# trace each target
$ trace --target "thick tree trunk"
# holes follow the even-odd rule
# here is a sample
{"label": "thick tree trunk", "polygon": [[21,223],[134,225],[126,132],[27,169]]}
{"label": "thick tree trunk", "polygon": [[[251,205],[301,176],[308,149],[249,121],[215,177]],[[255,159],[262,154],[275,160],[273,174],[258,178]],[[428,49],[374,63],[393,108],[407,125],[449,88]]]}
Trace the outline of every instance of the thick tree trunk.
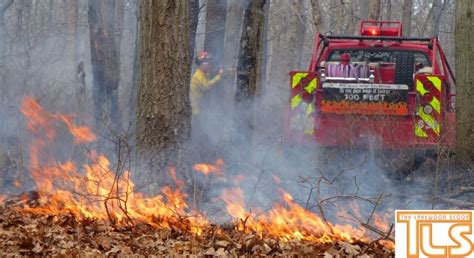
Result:
{"label": "thick tree trunk", "polygon": [[[265,131],[265,135],[278,134],[282,134],[280,126],[267,126],[270,124],[282,124],[283,115],[269,116],[269,114],[283,114],[287,104],[289,89],[288,85],[289,77],[288,73],[292,70],[307,69],[301,64],[301,60],[308,58],[307,52],[303,52],[304,42],[314,40],[314,33],[305,38],[304,22],[303,18],[304,8],[302,1],[296,0],[275,0],[267,3],[268,14],[265,40],[266,44],[265,53],[265,79],[262,91],[262,95],[259,99],[254,125],[257,131]],[[318,20],[315,25],[321,28],[321,25]],[[317,6],[320,1],[313,1]],[[318,6],[313,11],[318,12]],[[316,21],[321,18],[316,17]]]}
{"label": "thick tree trunk", "polygon": [[[146,175],[148,183],[163,183],[165,173],[168,166],[175,166],[179,172],[188,171],[186,148],[183,147],[190,135],[191,110],[189,94],[190,73],[189,32],[189,0],[140,0],[140,69],[137,126],[137,148],[140,159],[148,161],[153,173]],[[152,187],[148,189],[156,192],[156,188]]]}
{"label": "thick tree trunk", "polygon": [[89,0],[89,11],[88,11],[90,35],[91,57],[93,80],[94,113],[96,118],[96,127],[101,128],[108,127],[112,129],[117,129],[120,124],[120,112],[118,102],[118,89],[120,77],[120,45],[123,28],[124,3],[122,1],[106,0],[103,1]]}
{"label": "thick tree trunk", "polygon": [[[233,72],[228,72],[227,76],[224,78],[223,85],[235,85],[236,76],[235,75],[235,69],[237,65],[239,50],[239,43],[240,37],[242,33],[242,26],[243,20],[244,8],[241,2],[233,1],[229,1],[228,8],[226,18],[226,25],[224,41],[224,50],[223,63],[224,67]],[[233,87],[229,87],[225,86],[224,88],[226,91],[225,97],[229,95],[230,91],[233,91]]]}
{"label": "thick tree trunk", "polygon": [[262,50],[262,43],[264,19],[264,7],[266,0],[250,0],[245,10],[243,25],[242,35],[240,43],[239,58],[237,66],[237,86],[235,96],[236,106],[235,104],[236,125],[238,134],[242,136],[241,143],[244,143],[244,146],[250,146],[251,133],[253,128],[253,108],[254,98],[259,90],[261,71],[261,66],[262,60],[260,55]]}
{"label": "thick tree trunk", "polygon": [[[206,31],[204,43],[204,50],[212,54],[213,55],[212,68],[211,74],[213,75],[217,73],[218,69],[223,65],[225,28],[227,8],[227,0],[207,0],[206,25]],[[223,81],[218,81],[216,85],[202,96],[201,103],[208,103],[202,106],[203,111],[201,116],[205,118],[210,127],[214,128],[219,126],[223,119],[228,115],[224,112],[215,112],[217,111],[221,111],[227,108],[228,104],[223,101],[227,89],[223,85]]]}
{"label": "thick tree trunk", "polygon": [[412,0],[404,0],[402,8],[402,19],[403,31],[403,35],[407,37],[411,36],[411,20],[413,4]]}
{"label": "thick tree trunk", "polygon": [[471,73],[474,69],[474,42],[474,1],[470,0],[458,0],[456,4],[456,17],[455,38],[456,70],[457,79],[456,100],[457,104],[456,109],[457,126],[456,135],[456,156],[458,163],[466,165],[473,165],[474,159],[474,107],[473,103],[474,93],[474,78]]}
{"label": "thick tree trunk", "polygon": [[[132,78],[132,82],[130,94],[129,99],[129,112],[128,116],[129,120],[128,122],[131,132],[136,132],[136,126],[137,104],[139,84],[139,58],[140,52],[139,54],[140,38],[139,39],[140,31],[140,24],[138,20],[135,29],[135,40],[133,62]],[[136,1],[135,17],[138,19],[139,17],[139,10],[140,0]]]}
{"label": "thick tree trunk", "polygon": [[196,36],[199,19],[200,5],[199,7],[200,1],[198,0],[190,0],[190,51],[190,60],[191,64],[193,63],[195,47]]}
{"label": "thick tree trunk", "polygon": [[380,16],[380,12],[381,0],[369,0],[369,19],[375,20],[379,20]]}

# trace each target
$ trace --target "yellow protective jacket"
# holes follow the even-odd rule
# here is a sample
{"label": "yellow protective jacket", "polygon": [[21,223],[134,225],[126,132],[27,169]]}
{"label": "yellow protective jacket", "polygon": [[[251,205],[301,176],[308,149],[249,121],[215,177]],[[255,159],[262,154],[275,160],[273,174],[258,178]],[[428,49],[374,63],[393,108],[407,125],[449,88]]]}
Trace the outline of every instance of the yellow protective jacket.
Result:
{"label": "yellow protective jacket", "polygon": [[191,94],[190,92],[192,111],[193,115],[199,114],[200,110],[200,100],[204,92],[212,88],[217,82],[221,80],[221,76],[217,75],[212,79],[208,79],[207,75],[203,71],[198,68],[194,73],[191,80]]}

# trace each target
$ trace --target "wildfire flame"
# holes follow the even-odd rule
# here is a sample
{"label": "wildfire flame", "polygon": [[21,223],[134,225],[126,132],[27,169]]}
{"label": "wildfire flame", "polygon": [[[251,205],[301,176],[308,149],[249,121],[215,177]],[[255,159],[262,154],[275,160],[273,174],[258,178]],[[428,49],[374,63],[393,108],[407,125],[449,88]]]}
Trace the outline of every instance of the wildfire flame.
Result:
{"label": "wildfire flame", "polygon": [[224,164],[224,161],[221,159],[219,159],[215,161],[215,164],[210,165],[212,164],[199,163],[194,165],[193,168],[196,171],[201,173],[205,175],[214,174],[218,176],[223,176],[223,172],[222,168]]}
{"label": "wildfire flame", "polygon": [[[97,138],[88,127],[75,125],[71,116],[48,113],[32,98],[28,97],[23,100],[21,111],[27,119],[27,125],[34,138],[31,144],[29,169],[42,199],[39,207],[22,208],[27,211],[45,214],[56,214],[71,213],[79,218],[108,219],[115,223],[129,223],[142,222],[159,227],[169,227],[173,225],[183,225],[192,233],[200,235],[210,224],[205,215],[190,208],[186,201],[188,197],[184,190],[185,183],[177,178],[175,168],[169,167],[169,176],[174,179],[175,187],[166,186],[161,189],[161,194],[151,197],[147,197],[135,191],[135,186],[131,179],[129,171],[118,172],[113,170],[107,157],[91,150],[88,154],[86,162],[79,166],[73,161],[58,162],[48,155],[48,150],[54,141],[59,127],[66,128],[72,136],[75,144],[85,144],[93,142]],[[221,199],[226,205],[227,212],[238,221],[235,228],[243,231],[254,232],[262,237],[271,236],[286,241],[294,239],[325,243],[337,240],[353,241],[355,235],[361,235],[361,230],[348,225],[335,225],[297,204],[289,193],[282,191],[282,200],[267,211],[250,211],[245,207],[244,192],[238,187],[224,189]],[[219,159],[213,164],[196,164],[193,169],[205,175],[223,175],[224,160]],[[233,181],[240,182],[242,178],[238,177]],[[184,217],[187,223],[181,223]],[[281,179],[274,177],[278,183]]]}

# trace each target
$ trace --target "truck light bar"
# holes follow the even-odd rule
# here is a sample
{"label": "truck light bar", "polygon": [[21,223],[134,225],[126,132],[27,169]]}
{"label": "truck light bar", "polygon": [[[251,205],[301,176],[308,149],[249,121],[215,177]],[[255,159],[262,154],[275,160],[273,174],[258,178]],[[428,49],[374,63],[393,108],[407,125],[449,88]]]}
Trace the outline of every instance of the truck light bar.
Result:
{"label": "truck light bar", "polygon": [[433,39],[432,38],[420,37],[403,37],[383,36],[378,36],[374,37],[370,36],[325,36],[320,34],[320,38],[325,39],[334,39],[355,40],[368,40],[375,41],[373,40],[390,41],[420,41],[429,42]]}
{"label": "truck light bar", "polygon": [[367,20],[363,21],[360,21],[359,26],[359,34],[365,36],[392,36],[401,37],[402,35],[402,25],[400,22],[396,21],[382,21]]}

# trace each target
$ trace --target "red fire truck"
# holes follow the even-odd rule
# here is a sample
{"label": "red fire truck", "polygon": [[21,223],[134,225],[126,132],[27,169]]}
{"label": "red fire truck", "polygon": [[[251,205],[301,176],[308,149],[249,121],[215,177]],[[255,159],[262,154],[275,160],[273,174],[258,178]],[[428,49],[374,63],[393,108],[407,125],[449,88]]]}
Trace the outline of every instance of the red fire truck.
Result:
{"label": "red fire truck", "polygon": [[359,26],[359,36],[337,36],[316,34],[315,45],[308,71],[291,71],[289,107],[285,117],[285,136],[292,142],[300,144],[316,143],[323,148],[329,147],[344,148],[376,148],[378,153],[390,154],[393,164],[389,165],[386,159],[382,165],[396,171],[407,168],[407,158],[400,159],[396,158],[408,154],[420,153],[440,147],[452,148],[455,140],[455,79],[437,37],[425,38],[402,37],[402,23],[391,21],[360,21]]}

